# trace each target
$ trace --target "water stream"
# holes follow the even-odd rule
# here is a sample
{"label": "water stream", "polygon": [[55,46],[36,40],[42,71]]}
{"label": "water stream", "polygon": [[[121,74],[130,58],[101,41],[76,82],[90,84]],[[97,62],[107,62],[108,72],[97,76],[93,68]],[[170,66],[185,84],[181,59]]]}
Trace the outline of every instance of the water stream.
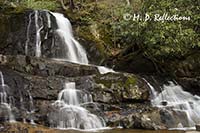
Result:
{"label": "water stream", "polygon": [[82,107],[82,105],[90,103],[93,103],[91,95],[84,92],[75,88],[75,83],[73,82],[68,82],[70,83],[65,83],[65,87],[64,88],[58,95],[58,100],[53,103],[53,106],[57,108],[57,111],[51,114],[50,117],[51,123],[51,127],[62,129],[70,128],[83,129],[92,129],[103,128],[101,127],[105,126],[105,122],[97,116],[89,112],[86,108]]}
{"label": "water stream", "polygon": [[172,128],[174,128],[187,129],[185,128],[191,129],[195,129],[195,125],[199,123],[200,121],[200,97],[195,95],[190,94],[190,93],[183,90],[181,86],[170,81],[169,84],[165,85],[162,87],[162,91],[159,93],[154,90],[156,89],[150,89],[154,92],[151,93],[154,95],[152,100],[151,101],[153,106],[168,110],[173,110],[174,113],[172,114],[178,123]]}
{"label": "water stream", "polygon": [[11,122],[15,122],[15,119],[13,114],[12,113],[12,108],[11,108],[13,103],[14,103],[13,97],[12,96],[8,96],[7,92],[7,88],[8,89],[10,88],[5,84],[3,74],[0,70],[0,82],[1,80],[0,89],[0,108],[5,115],[8,116],[8,121]]}
{"label": "water stream", "polygon": [[30,92],[31,91],[28,91],[29,99],[29,112],[28,113],[30,117],[30,122],[31,124],[35,124],[34,120],[34,116],[35,110],[32,96]]}
{"label": "water stream", "polygon": [[[72,27],[70,21],[66,18],[65,18],[63,14],[46,11],[44,11],[46,18],[47,23],[44,23],[40,11],[35,10],[34,12],[30,13],[29,18],[29,22],[27,26],[26,40],[25,45],[25,55],[29,55],[30,46],[29,46],[32,41],[33,44],[33,39],[31,42],[31,33],[30,28],[31,30],[31,25],[34,24],[35,32],[35,56],[37,57],[41,57],[42,55],[41,44],[42,46],[41,37],[41,30],[45,27],[44,24],[47,24],[46,28],[47,27],[50,29],[52,25],[51,19],[51,15],[55,16],[57,26],[58,26],[53,32],[57,34],[59,37],[59,41],[54,41],[56,40],[51,41],[53,46],[56,42],[58,46],[59,44],[60,49],[58,54],[57,57],[53,57],[53,59],[65,61],[69,61],[75,63],[87,65],[90,65],[88,60],[86,51],[85,50],[78,41],[74,38],[73,33]],[[101,74],[104,74],[109,72],[113,72],[115,71],[111,69],[103,66],[96,66]],[[48,35],[48,32],[46,32],[44,39],[47,39]]]}
{"label": "water stream", "polygon": [[[57,24],[57,29],[51,28],[54,30],[53,32],[57,34],[59,38],[59,41],[53,43],[59,43],[60,51],[57,57],[52,58],[61,61],[68,61],[79,64],[90,65],[88,60],[86,51],[85,50],[74,37],[72,27],[70,21],[66,18],[65,18],[63,14],[50,12],[46,11],[44,12],[46,17],[47,23],[44,23],[41,16],[40,11],[35,10],[34,12],[30,13],[29,18],[29,22],[27,26],[27,39],[25,45],[25,52],[27,56],[30,49],[29,46],[31,41],[30,37],[31,31],[30,33],[31,24],[34,24],[35,30],[35,57],[42,57],[41,47],[42,43],[41,42],[41,30],[45,27],[52,28],[51,16],[54,16]],[[53,104],[58,108],[58,112],[54,113],[54,116],[51,116],[51,127],[62,128],[69,128],[88,129],[101,128],[105,126],[104,120],[95,115],[91,113],[86,109],[81,106],[91,103],[93,103],[91,95],[85,94],[81,91],[75,89],[75,83],[66,83],[65,88],[58,94],[58,100]],[[31,117],[31,123],[34,123],[33,119],[32,114],[34,114],[33,100],[30,92],[28,92],[30,101],[30,110],[28,113]],[[110,72],[115,72],[111,69],[107,68],[103,66],[96,66],[101,74],[104,74]],[[43,38],[48,39],[48,31]],[[47,24],[47,26],[43,25]]]}
{"label": "water stream", "polygon": [[79,43],[80,42],[76,41],[74,37],[73,38],[72,28],[69,20],[62,15],[63,14],[57,13],[50,13],[56,18],[57,26],[58,24],[58,29],[56,31],[60,37],[63,41],[65,45],[64,45],[63,49],[65,49],[65,53],[62,58],[67,60],[71,62],[84,64],[88,64],[88,60],[87,57],[86,52],[83,48]]}

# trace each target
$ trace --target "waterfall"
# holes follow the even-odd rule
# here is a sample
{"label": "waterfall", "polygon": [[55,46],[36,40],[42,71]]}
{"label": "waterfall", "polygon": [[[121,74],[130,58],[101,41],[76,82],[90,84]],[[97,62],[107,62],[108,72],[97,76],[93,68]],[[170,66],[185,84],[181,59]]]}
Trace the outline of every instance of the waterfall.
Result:
{"label": "waterfall", "polygon": [[[65,18],[63,14],[46,11],[41,11],[35,10],[35,11],[29,14],[29,21],[27,27],[26,37],[25,48],[25,54],[28,55],[33,55],[32,53],[29,53],[32,48],[32,47],[29,48],[30,43],[33,43],[33,40],[31,40],[31,33],[33,34],[31,31],[32,24],[34,21],[35,35],[35,42],[34,40],[35,46],[35,53],[33,54],[37,57],[41,57],[42,55],[42,51],[41,47],[43,39],[47,39],[48,37],[49,31],[45,31],[43,29],[47,28],[53,30],[53,32],[57,34],[59,40],[54,39],[53,37],[51,46],[55,46],[55,44],[59,46],[59,48],[55,48],[56,54],[53,58],[57,60],[68,61],[75,63],[87,65],[89,65],[88,62],[87,54],[85,50],[75,38],[74,39],[72,27],[70,21],[66,18]],[[101,74],[104,74],[110,72],[114,72],[114,70],[107,68],[103,66],[96,66]],[[56,21],[57,29],[51,27],[52,25],[51,19],[51,15],[55,17]],[[44,15],[42,18],[42,13],[44,13],[46,17],[45,16],[46,23],[42,22],[44,21]],[[41,35],[41,33],[45,33],[45,35]],[[40,37],[44,36],[44,38]]]}
{"label": "waterfall", "polygon": [[95,115],[91,113],[86,109],[82,107],[84,105],[89,103],[93,103],[91,95],[83,92],[80,90],[76,90],[74,81],[69,83],[65,83],[64,89],[58,94],[58,100],[53,103],[53,106],[58,109],[57,110],[56,112],[51,113],[50,118],[51,127],[55,128],[68,128],[87,129],[91,129],[100,128],[104,126],[104,121],[99,118]]}
{"label": "waterfall", "polygon": [[30,29],[32,21],[32,18],[31,18],[33,14],[34,13],[30,13],[29,16],[29,22],[27,27],[26,36],[25,49],[25,54],[28,55],[28,47],[30,40],[30,34],[29,36],[30,32]]}
{"label": "waterfall", "polygon": [[27,38],[25,44],[25,54],[28,55],[28,49],[29,51],[28,47],[30,42],[30,29],[32,22],[32,17],[34,13],[35,32],[36,30],[35,37],[35,55],[36,57],[40,57],[41,55],[41,37],[40,33],[44,26],[43,25],[41,26],[39,25],[39,21],[40,19],[42,25],[42,19],[39,14],[38,10],[33,11],[35,12],[29,14],[29,22],[27,27],[26,38]]}
{"label": "waterfall", "polygon": [[40,31],[42,30],[43,26],[40,27],[39,24],[39,20],[38,22],[39,16],[39,14],[37,10],[35,12],[35,20],[36,34],[36,48],[35,55],[36,57],[40,57],[41,55],[41,40]]}
{"label": "waterfall", "polygon": [[4,82],[4,78],[2,72],[0,71],[1,85],[1,90],[0,95],[1,99],[1,103],[7,103],[7,94],[5,88],[6,86]]}
{"label": "waterfall", "polygon": [[[54,59],[64,61],[68,61],[80,64],[89,65],[86,51],[74,37],[72,27],[70,21],[66,18],[65,18],[63,14],[50,12],[46,11],[43,12],[35,10],[35,11],[29,14],[29,24],[28,22],[26,37],[27,37],[25,45],[25,51],[26,55],[33,55],[37,57],[42,57],[42,48],[41,46],[43,39],[48,39],[48,34],[51,32],[54,36],[51,46],[56,49],[54,52],[56,53],[53,58]],[[91,95],[80,90],[76,90],[74,81],[71,83],[66,83],[64,88],[58,95],[58,100],[54,102],[53,106],[58,110],[54,112],[49,114],[49,118],[50,118],[49,122],[51,123],[51,127],[62,128],[69,128],[88,129],[92,129],[104,127],[105,123],[103,119],[90,112],[84,107],[90,104],[94,104]],[[34,124],[33,116],[34,112],[33,100],[30,92],[28,92],[29,96],[30,104],[30,110],[27,112],[30,116],[30,121]],[[115,72],[111,69],[107,68],[103,66],[94,66],[97,67],[100,73],[103,74],[110,72]],[[28,53],[32,48],[30,45],[31,42],[33,45],[33,41],[35,45],[34,54]],[[31,31],[32,24],[34,24],[35,32],[33,33]],[[55,23],[51,21],[51,16],[54,16],[55,20]],[[34,40],[30,38],[32,34],[34,34],[35,39]],[[57,25],[57,27],[52,27],[53,25]],[[46,19],[46,23],[42,22]],[[42,13],[45,13],[42,17]],[[46,32],[45,29],[49,29]]]}
{"label": "waterfall", "polygon": [[113,69],[102,66],[97,66],[98,70],[99,70],[100,74],[105,74],[111,72],[112,73],[116,73]]}
{"label": "waterfall", "polygon": [[29,90],[28,92],[30,105],[29,108],[29,112],[28,113],[30,116],[30,122],[31,124],[35,124],[34,119],[33,120],[35,110],[33,102],[33,99],[31,94]]}
{"label": "waterfall", "polygon": [[88,64],[88,61],[86,53],[82,46],[80,45],[78,41],[77,42],[73,36],[72,29],[72,27],[70,21],[61,14],[59,13],[50,13],[56,18],[57,26],[58,24],[58,29],[56,31],[62,40],[65,44],[65,53],[66,53],[63,58],[68,60],[69,61],[76,63]]}
{"label": "waterfall", "polygon": [[151,99],[152,99],[156,98],[158,94],[155,90],[153,86],[145,79],[144,78],[142,79],[146,82],[150,89],[151,95]]}
{"label": "waterfall", "polygon": [[1,80],[0,89],[0,109],[2,109],[2,111],[6,111],[4,113],[8,115],[9,119],[8,117],[9,122],[15,122],[15,119],[13,113],[12,115],[12,111],[11,107],[13,103],[14,105],[14,101],[12,96],[8,96],[7,92],[6,92],[9,87],[5,84],[3,74],[0,70],[0,82]]}
{"label": "waterfall", "polygon": [[[191,94],[188,92],[184,91],[180,85],[177,85],[170,81],[168,85],[164,85],[161,92],[155,97],[152,100],[152,105],[160,108],[167,109],[165,110],[171,109],[178,114],[182,113],[183,114],[186,116],[185,118],[179,117],[183,115],[178,116],[179,122],[174,128],[187,127],[191,128],[196,126],[194,125],[200,122],[200,97],[195,95],[195,96]],[[153,92],[153,94],[156,94],[158,92]],[[154,89],[151,90],[155,91]]]}
{"label": "waterfall", "polygon": [[[84,49],[74,37],[73,35],[72,28],[70,21],[61,14],[59,13],[51,13],[56,19],[56,20],[58,27],[57,32],[58,34],[65,44],[65,53],[66,53],[63,58],[71,62],[82,64],[88,65],[88,60],[86,51]],[[104,74],[110,72],[114,72],[114,70],[107,68],[103,66],[97,66],[98,69],[101,74]]]}

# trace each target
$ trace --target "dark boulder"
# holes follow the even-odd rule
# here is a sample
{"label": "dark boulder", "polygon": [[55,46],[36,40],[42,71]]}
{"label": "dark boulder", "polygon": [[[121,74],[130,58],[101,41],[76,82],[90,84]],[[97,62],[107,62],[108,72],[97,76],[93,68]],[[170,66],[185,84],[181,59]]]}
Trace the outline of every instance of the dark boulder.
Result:
{"label": "dark boulder", "polygon": [[45,76],[53,76],[57,75],[69,77],[84,76],[88,75],[97,74],[99,73],[97,68],[92,66],[82,65],[77,64],[68,62],[66,61],[60,61],[49,59],[41,58],[26,56],[19,55],[13,56],[8,55],[6,56],[1,56],[0,63],[6,67],[10,68],[17,71],[24,73],[27,73],[32,75]]}

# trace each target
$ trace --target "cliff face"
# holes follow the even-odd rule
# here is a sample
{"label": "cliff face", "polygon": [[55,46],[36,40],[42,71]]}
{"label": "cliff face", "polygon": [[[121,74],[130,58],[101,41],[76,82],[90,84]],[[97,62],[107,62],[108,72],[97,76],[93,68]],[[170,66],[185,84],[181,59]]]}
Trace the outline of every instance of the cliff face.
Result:
{"label": "cliff face", "polygon": [[[30,111],[30,103],[29,94],[33,97],[34,106],[35,110],[34,117],[34,121],[41,124],[49,125],[48,115],[54,110],[52,104],[57,98],[59,91],[61,91],[65,82],[75,82],[78,89],[91,94],[96,105],[88,105],[86,106],[91,112],[95,112],[99,115],[103,117],[110,126],[111,122],[115,127],[123,118],[117,118],[117,120],[113,119],[110,115],[113,113],[124,111],[129,108],[132,108],[132,110],[138,110],[137,105],[141,106],[141,110],[147,112],[143,109],[149,104],[149,94],[148,87],[144,81],[139,77],[135,75],[131,74],[121,73],[111,73],[103,75],[99,74],[96,67],[92,66],[88,66],[73,64],[74,63],[56,61],[49,59],[32,57],[20,55],[7,55],[5,56],[1,55],[1,61],[0,69],[4,76],[5,84],[9,86],[9,89],[6,90],[8,95],[13,97],[16,104],[14,104],[12,110],[17,120],[27,119],[29,122],[31,117],[26,112]],[[2,111],[1,116],[2,121],[6,115]],[[100,109],[96,112],[96,106]],[[125,114],[124,117],[128,117]]]}

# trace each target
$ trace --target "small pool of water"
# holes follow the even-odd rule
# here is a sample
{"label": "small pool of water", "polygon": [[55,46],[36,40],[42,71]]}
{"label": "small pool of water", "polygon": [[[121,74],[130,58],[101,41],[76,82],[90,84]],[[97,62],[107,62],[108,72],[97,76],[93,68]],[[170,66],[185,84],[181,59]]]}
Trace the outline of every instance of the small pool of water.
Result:
{"label": "small pool of water", "polygon": [[85,133],[83,132],[90,133],[185,133],[185,131],[173,130],[175,131],[167,130],[139,130],[123,129],[107,129],[109,130],[105,130],[91,131],[81,131],[73,130],[69,130],[62,132],[57,132],[60,133]]}
{"label": "small pool of water", "polygon": [[200,132],[192,131],[174,130],[144,130],[122,129],[118,128],[114,129],[109,128],[105,128],[101,130],[81,130],[69,129],[61,130],[63,129],[58,129],[50,128],[39,125],[33,125],[25,123],[16,122],[14,123],[0,123],[0,133],[5,133],[11,132],[18,133],[200,133]]}

